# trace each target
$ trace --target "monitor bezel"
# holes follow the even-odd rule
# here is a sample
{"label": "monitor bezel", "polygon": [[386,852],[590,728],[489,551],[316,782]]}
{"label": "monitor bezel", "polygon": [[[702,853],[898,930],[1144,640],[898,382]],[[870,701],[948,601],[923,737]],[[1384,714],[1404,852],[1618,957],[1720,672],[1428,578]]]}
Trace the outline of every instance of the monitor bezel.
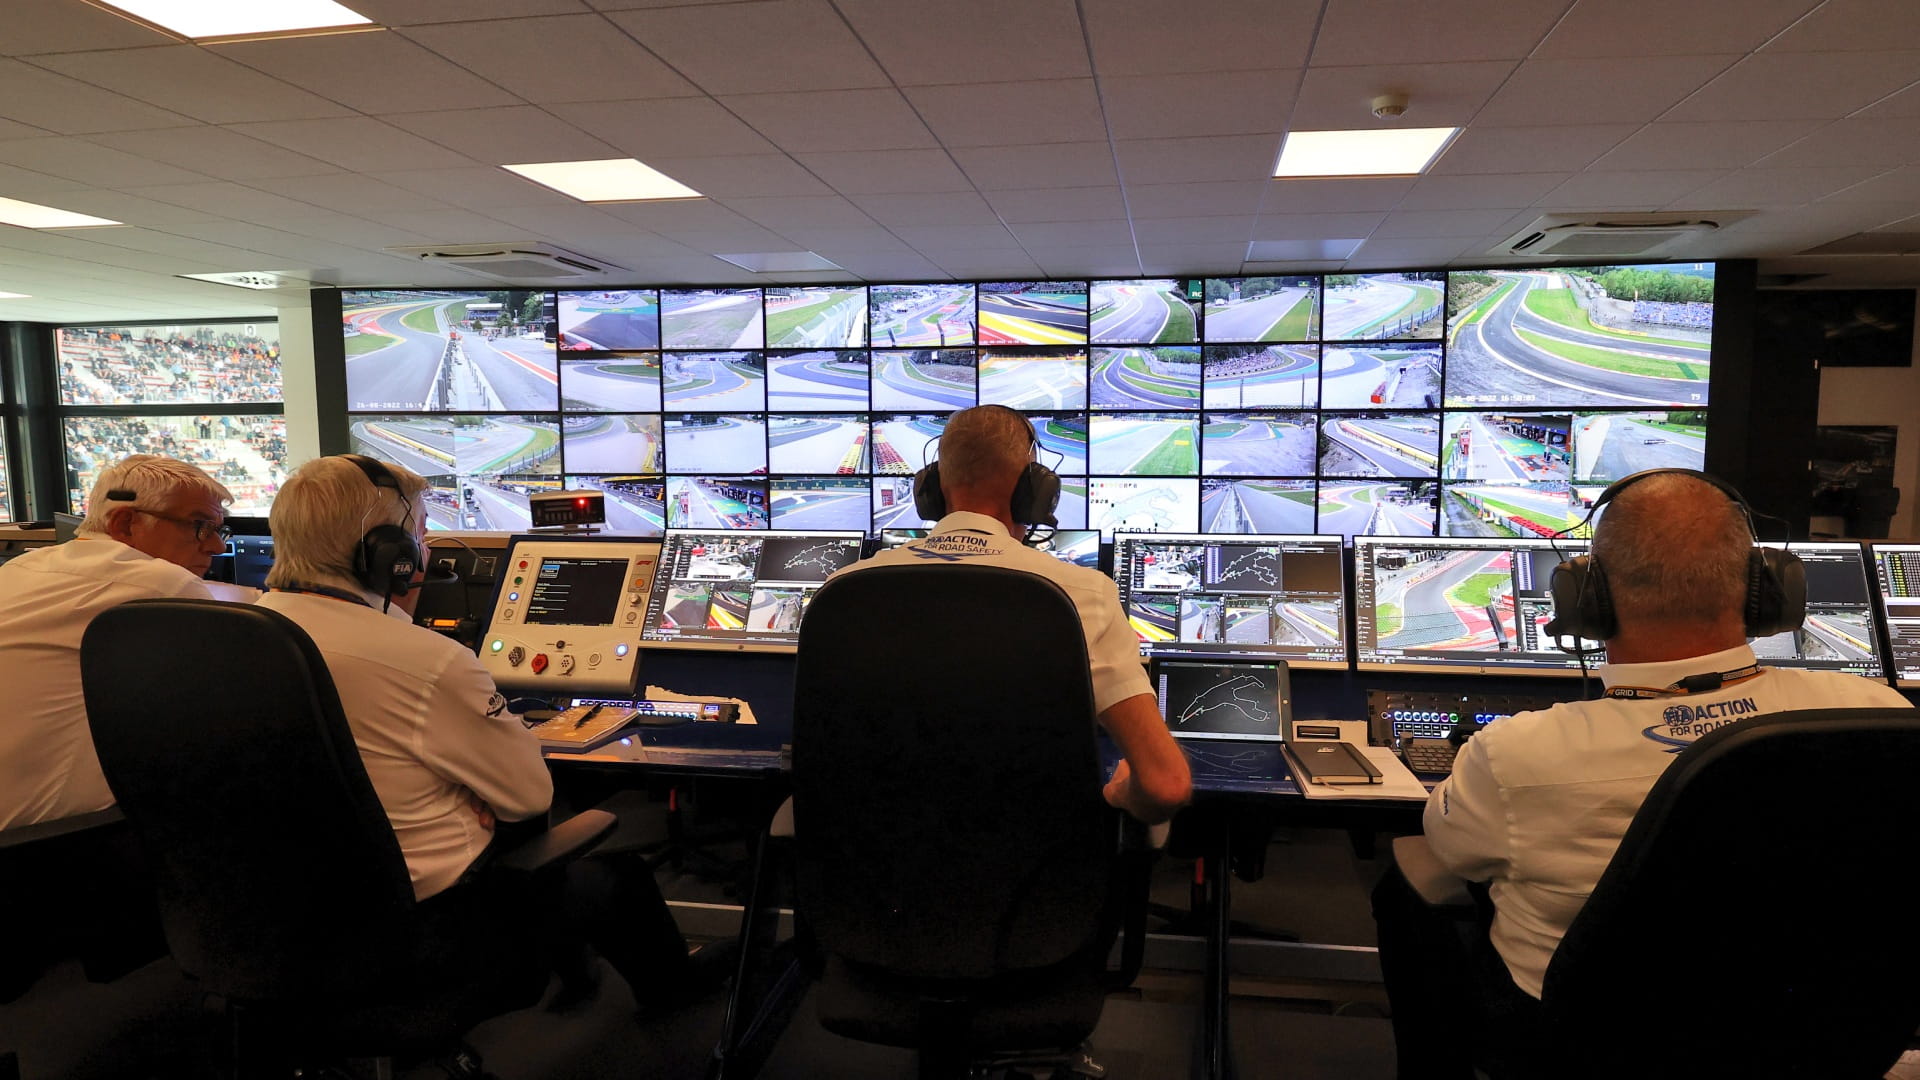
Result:
{"label": "monitor bezel", "polygon": [[[1288,736],[1292,720],[1291,713],[1292,699],[1290,670],[1294,665],[1284,658],[1260,656],[1213,660],[1203,656],[1171,655],[1151,657],[1147,669],[1147,676],[1153,691],[1162,722],[1171,737],[1179,741],[1240,742],[1269,745],[1283,743]],[[1276,703],[1276,732],[1273,736],[1218,733],[1176,732],[1169,724],[1160,693],[1158,676],[1166,665],[1220,667],[1257,666],[1275,669],[1278,682]]]}
{"label": "monitor bezel", "polygon": [[[1121,531],[1113,534],[1109,565],[1111,577],[1115,580],[1123,613],[1129,600],[1130,584],[1120,579],[1127,551],[1122,545],[1132,540],[1179,543],[1293,542],[1316,541],[1327,543],[1342,562],[1341,600],[1342,604],[1342,658],[1297,657],[1273,652],[1229,651],[1223,641],[1221,651],[1194,652],[1178,649],[1166,650],[1162,643],[1138,642],[1143,664],[1162,657],[1185,659],[1253,662],[1268,659],[1283,660],[1290,668],[1306,670],[1349,670],[1353,656],[1353,598],[1345,569],[1344,538],[1337,534],[1170,533]],[[1192,645],[1214,643],[1186,643]]]}

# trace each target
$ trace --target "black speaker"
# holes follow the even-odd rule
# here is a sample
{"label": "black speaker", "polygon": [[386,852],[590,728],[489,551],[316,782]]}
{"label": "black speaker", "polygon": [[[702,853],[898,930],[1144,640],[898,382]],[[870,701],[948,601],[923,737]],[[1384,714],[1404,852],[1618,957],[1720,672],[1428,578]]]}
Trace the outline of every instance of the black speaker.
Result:
{"label": "black speaker", "polygon": [[[1613,483],[1597,497],[1583,524],[1632,484],[1656,475],[1675,474],[1695,477],[1722,492],[1740,509],[1756,542],[1749,555],[1743,617],[1747,637],[1765,637],[1799,628],[1804,623],[1806,604],[1805,564],[1789,550],[1759,547],[1754,536],[1751,507],[1735,488],[1716,477],[1691,469],[1663,468],[1636,472]],[[1604,570],[1589,554],[1560,562],[1548,582],[1555,613],[1544,630],[1555,639],[1570,638],[1604,641],[1619,633],[1618,621]]]}
{"label": "black speaker", "polygon": [[[1022,525],[1056,527],[1058,522],[1055,513],[1061,491],[1061,479],[1054,470],[1036,461],[1027,464],[1012,493],[1010,501],[1010,517]],[[940,485],[938,463],[937,459],[916,472],[913,478],[913,493],[916,512],[926,521],[937,521],[947,514],[946,500]],[[1014,410],[1008,409],[1026,425],[1031,446],[1038,447],[1037,434],[1028,418]]]}
{"label": "black speaker", "polygon": [[[365,533],[354,550],[353,576],[369,590],[383,596],[403,596],[414,586],[413,577],[421,563],[419,547],[411,530],[405,525],[383,524],[374,527]],[[401,502],[406,511],[405,522],[411,523],[411,506],[393,473],[377,460],[365,455],[341,455],[356,465],[376,488],[390,489]]]}

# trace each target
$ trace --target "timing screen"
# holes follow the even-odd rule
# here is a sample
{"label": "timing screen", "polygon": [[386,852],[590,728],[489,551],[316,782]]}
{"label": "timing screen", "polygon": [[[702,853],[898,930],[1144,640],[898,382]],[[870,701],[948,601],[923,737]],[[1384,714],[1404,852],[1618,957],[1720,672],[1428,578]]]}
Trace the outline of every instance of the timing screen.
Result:
{"label": "timing screen", "polygon": [[1140,640],[1143,655],[1279,656],[1294,662],[1345,664],[1344,599],[1340,537],[1286,536],[1121,535],[1115,549],[1115,575],[1130,622]]}
{"label": "timing screen", "polygon": [[864,535],[854,532],[689,532],[668,529],[643,626],[642,640],[654,644],[721,647],[733,645],[794,646],[806,605],[831,573],[858,560]]}
{"label": "timing screen", "polygon": [[1544,628],[1553,615],[1549,586],[1553,569],[1562,558],[1586,553],[1586,542],[1562,539],[1556,552],[1548,540],[1413,540],[1361,537],[1355,541],[1355,599],[1357,660],[1364,665],[1426,667],[1435,669],[1492,667],[1562,671],[1578,666],[1577,658],[1559,650]]}
{"label": "timing screen", "polygon": [[1275,664],[1211,664],[1200,662],[1161,661],[1156,664],[1156,689],[1160,710],[1170,731],[1178,737],[1226,739],[1281,739],[1284,696],[1280,668]]}
{"label": "timing screen", "polygon": [[1876,544],[1873,548],[1876,577],[1885,614],[1895,676],[1903,687],[1920,686],[1920,545],[1892,545]]}
{"label": "timing screen", "polygon": [[1788,547],[1805,565],[1807,586],[1807,613],[1801,629],[1750,641],[1756,655],[1764,665],[1836,671],[1878,678],[1884,677],[1871,602],[1871,592],[1861,547],[1856,543],[1794,543]]}
{"label": "timing screen", "polygon": [[604,626],[612,623],[630,566],[627,558],[580,558],[572,559],[542,558],[526,610],[525,623],[542,625]]}

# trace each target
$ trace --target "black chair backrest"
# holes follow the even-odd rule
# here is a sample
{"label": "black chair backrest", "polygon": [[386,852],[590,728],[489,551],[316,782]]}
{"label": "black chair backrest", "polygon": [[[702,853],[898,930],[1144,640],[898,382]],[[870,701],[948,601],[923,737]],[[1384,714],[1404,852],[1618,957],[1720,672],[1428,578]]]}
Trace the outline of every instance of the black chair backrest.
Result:
{"label": "black chair backrest", "polygon": [[411,881],[387,817],[369,781],[323,658],[307,634],[285,617],[264,608],[197,600],[141,600],[97,615],[82,637],[81,664],[88,715],[105,778],[160,875],[162,915],[170,948],[183,969],[217,992],[237,999],[317,996],[361,983],[384,955],[404,956],[413,906]]}
{"label": "black chair backrest", "polygon": [[1106,907],[1117,834],[1113,813],[1102,798],[1090,673],[1082,625],[1070,599],[1052,581],[1019,571],[977,565],[875,567],[834,578],[814,597],[802,624],[796,677],[793,770],[799,904],[827,951],[901,976],[968,980],[1055,964],[1113,935]]}
{"label": "black chair backrest", "polygon": [[1543,1004],[1567,1076],[1666,1076],[1880,1077],[1902,1051],[1920,1019],[1920,866],[1914,842],[1920,824],[1920,712],[1892,709],[1788,711],[1712,731],[1682,752],[1654,785],[1587,903],[1571,925],[1545,974]]}

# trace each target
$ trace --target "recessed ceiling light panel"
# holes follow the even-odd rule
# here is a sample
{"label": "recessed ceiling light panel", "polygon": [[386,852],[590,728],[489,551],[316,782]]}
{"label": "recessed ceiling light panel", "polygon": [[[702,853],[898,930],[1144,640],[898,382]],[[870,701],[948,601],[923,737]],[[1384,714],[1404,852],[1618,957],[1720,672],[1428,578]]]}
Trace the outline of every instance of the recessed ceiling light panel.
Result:
{"label": "recessed ceiling light panel", "polygon": [[118,221],[87,215],[23,201],[0,197],[0,223],[35,229],[92,227],[122,225]]}
{"label": "recessed ceiling light panel", "polygon": [[11,292],[0,291],[0,300],[21,299],[30,298],[30,294],[23,294]]}
{"label": "recessed ceiling light panel", "polygon": [[781,252],[718,254],[718,258],[756,273],[788,273],[841,270],[840,266],[810,251],[787,251]]}
{"label": "recessed ceiling light panel", "polygon": [[616,202],[700,198],[701,193],[632,158],[582,161],[516,164],[501,166],[511,172],[585,202]]}
{"label": "recessed ceiling light panel", "polygon": [[371,20],[332,0],[93,0],[96,4],[191,39],[201,40],[255,36],[276,36],[347,31],[376,28]]}
{"label": "recessed ceiling light panel", "polygon": [[1283,178],[1417,175],[1425,170],[1460,129],[1446,128],[1402,128],[1326,131],[1294,131],[1287,135],[1273,176]]}

